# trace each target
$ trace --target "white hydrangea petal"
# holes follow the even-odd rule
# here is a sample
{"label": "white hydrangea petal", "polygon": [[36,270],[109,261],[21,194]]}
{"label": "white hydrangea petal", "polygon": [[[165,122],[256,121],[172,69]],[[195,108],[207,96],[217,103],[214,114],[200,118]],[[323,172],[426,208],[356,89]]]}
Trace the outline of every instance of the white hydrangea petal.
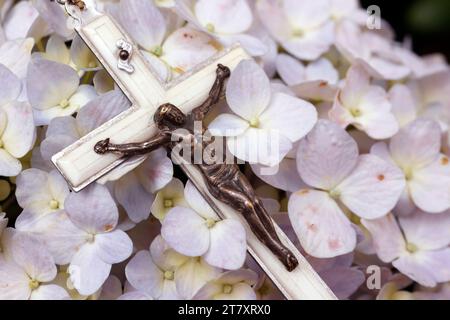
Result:
{"label": "white hydrangea petal", "polygon": [[257,163],[269,166],[274,166],[282,161],[282,160],[293,147],[292,142],[278,131],[274,130],[266,130],[253,128],[249,128],[244,134],[236,137],[227,137],[227,145],[229,152],[239,159],[252,163]]}
{"label": "white hydrangea petal", "polygon": [[320,0],[312,2],[307,0],[283,0],[283,8],[286,15],[289,20],[290,24],[296,28],[303,29],[311,29],[316,28],[326,22],[330,17],[331,13],[331,9],[329,0]]}
{"label": "white hydrangea petal", "polygon": [[0,107],[11,101],[17,99],[22,89],[22,85],[18,77],[13,73],[6,67],[0,63],[0,85],[2,89],[0,92]]}
{"label": "white hydrangea petal", "polygon": [[414,100],[413,94],[409,88],[405,85],[401,84],[395,84],[389,92],[389,98],[391,102],[392,106],[392,112],[395,116],[401,127],[402,127],[415,120],[417,116],[416,104]]}
{"label": "white hydrangea petal", "polygon": [[50,171],[48,177],[49,189],[51,194],[55,200],[59,202],[59,204],[61,207],[64,205],[64,201],[66,197],[70,194],[70,190],[66,181],[59,171],[55,170]]}
{"label": "white hydrangea petal", "polygon": [[153,194],[148,193],[139,181],[137,174],[133,171],[132,171],[114,183],[114,190],[115,196],[119,204],[123,206],[126,211],[128,216],[133,222],[138,223],[149,218],[151,207],[155,198]]}
{"label": "white hydrangea petal", "polygon": [[98,96],[96,91],[94,87],[90,85],[81,85],[73,95],[69,98],[70,107],[76,108],[77,110],[87,105],[87,104]]}
{"label": "white hydrangea petal", "polygon": [[383,262],[389,263],[406,253],[406,244],[401,231],[393,215],[391,214],[376,220],[361,220],[362,224],[368,229],[373,239],[373,243],[378,256]]}
{"label": "white hydrangea petal", "polygon": [[[76,137],[68,135],[51,135],[44,140],[41,144],[40,149],[41,154],[44,160],[49,161],[54,155],[73,143],[77,141],[81,136]],[[61,117],[60,118],[56,118],[53,120],[65,118],[69,117]]]}
{"label": "white hydrangea petal", "polygon": [[243,134],[250,126],[249,122],[244,120],[236,115],[230,114],[222,114],[217,117],[209,124],[208,129],[213,136],[221,136],[225,137],[232,136],[237,136]]}
{"label": "white hydrangea petal", "polygon": [[79,77],[75,70],[68,66],[55,62],[43,59],[35,59],[29,65],[27,77],[27,92],[29,101],[33,108],[40,110],[45,110],[49,108],[57,106],[62,102],[67,101],[75,93],[79,86]]}
{"label": "white hydrangea petal", "polygon": [[[130,107],[130,101],[119,91],[112,91],[94,98],[80,110],[77,116],[76,121],[77,126],[81,134],[84,135],[90,132],[125,111]],[[89,88],[90,95],[92,94],[90,86]]]}
{"label": "white hydrangea petal", "polygon": [[71,193],[67,198],[65,202],[65,209],[68,215],[75,225],[84,230],[93,234],[101,233],[105,233],[115,229],[118,221],[118,210],[111,195],[105,186],[98,184],[94,184],[78,193]]}
{"label": "white hydrangea petal", "polygon": [[271,102],[266,110],[261,115],[259,119],[260,123],[260,128],[265,129],[278,130],[283,135],[289,138],[293,142],[298,141],[311,131],[317,121],[318,116],[315,108],[311,103],[282,93],[275,93],[272,97]]}
{"label": "white hydrangea petal", "polygon": [[257,297],[254,289],[249,285],[245,283],[240,283],[233,285],[232,293],[228,294],[218,294],[214,296],[214,300],[257,300]]}
{"label": "white hydrangea petal", "polygon": [[359,157],[358,163],[353,171],[337,188],[340,194],[340,200],[351,210],[359,216],[365,219],[377,219],[389,213],[396,205],[406,185],[403,172],[397,167],[373,155],[363,155]]}
{"label": "white hydrangea petal", "polygon": [[226,219],[216,223],[210,230],[210,237],[211,237],[209,249],[204,256],[205,261],[210,265],[228,270],[236,270],[242,267],[245,261],[247,249],[246,232],[242,224],[238,221],[230,219]]}
{"label": "white hydrangea petal", "polygon": [[21,1],[12,7],[3,23],[3,28],[7,38],[10,39],[22,39],[27,37],[32,26],[35,20],[38,18],[39,14],[30,1]]}
{"label": "white hydrangea petal", "polygon": [[157,75],[162,82],[166,83],[172,80],[172,75],[173,77],[172,71],[169,65],[165,62],[157,57],[153,54],[149,52],[145,51],[142,50],[141,52],[149,65],[152,69]]}
{"label": "white hydrangea petal", "polygon": [[215,221],[219,221],[219,218],[215,212],[204,198],[197,189],[193,183],[189,180],[186,184],[184,194],[186,200],[190,207],[204,219],[211,219]]}
{"label": "white hydrangea petal", "polygon": [[163,238],[161,235],[157,235],[153,240],[150,246],[150,252],[153,262],[162,270],[175,270],[186,262],[190,258],[177,252],[172,248],[169,245]]}
{"label": "white hydrangea petal", "polygon": [[412,199],[408,187],[406,187],[403,192],[399,200],[399,201],[393,211],[396,215],[401,217],[403,216],[407,216],[414,212],[417,208]]}
{"label": "white hydrangea petal", "polygon": [[31,209],[34,213],[46,213],[50,211],[50,201],[53,200],[52,196],[49,191],[49,186],[48,175],[46,172],[32,168],[22,172],[17,179],[17,184],[16,195],[19,205],[23,208]]}
{"label": "white hydrangea petal", "polygon": [[184,255],[194,257],[203,255],[207,251],[210,246],[210,231],[207,226],[205,219],[200,216],[191,209],[179,207],[174,207],[166,216],[162,225],[161,233],[165,241],[178,252]]}
{"label": "white hydrangea petal", "polygon": [[163,15],[153,3],[152,1],[140,0],[125,0],[120,2],[119,9],[120,7],[119,13],[121,24],[130,34],[137,43],[145,49],[149,51],[162,44],[166,31],[166,22]]}
{"label": "white hydrangea petal", "polygon": [[390,146],[390,151],[394,160],[401,166],[406,166],[410,168],[419,168],[428,165],[437,159],[441,146],[441,131],[439,125],[433,121],[422,119],[418,119],[400,130],[400,132],[391,139]]}
{"label": "white hydrangea petal", "polygon": [[126,278],[130,283],[133,287],[145,293],[149,294],[153,297],[157,297],[161,295],[164,280],[163,276],[163,272],[155,265],[148,251],[140,251],[133,257],[127,265],[125,269]]}
{"label": "white hydrangea petal", "polygon": [[253,60],[245,60],[240,63],[232,73],[227,85],[226,96],[228,103],[233,112],[246,120],[250,121],[258,117],[263,112],[270,102],[270,83],[268,78],[263,69],[258,66]]}
{"label": "white hydrangea petal", "polygon": [[204,28],[208,29],[212,32],[220,34],[228,34],[243,33],[249,29],[252,24],[253,20],[252,12],[251,11],[246,0],[218,0],[214,1],[200,0],[196,2],[194,10],[199,22]]}
{"label": "white hydrangea petal", "polygon": [[148,193],[153,193],[163,188],[172,180],[173,176],[173,165],[164,148],[161,148],[150,153],[146,161],[141,164],[137,169],[138,177],[139,181]]}
{"label": "white hydrangea petal", "polygon": [[29,286],[29,277],[16,263],[7,261],[3,256],[0,256],[0,299],[5,300],[27,300],[31,294],[31,290]]}
{"label": "white hydrangea petal", "polygon": [[317,60],[310,63],[306,68],[306,78],[311,81],[321,80],[331,84],[337,84],[339,80],[339,75],[337,71],[329,60],[325,58],[321,58]]}
{"label": "white hydrangea petal", "polygon": [[306,81],[306,72],[305,67],[300,61],[289,55],[285,54],[278,54],[276,61],[277,71],[283,81],[289,86],[299,84]]}
{"label": "white hydrangea petal", "polygon": [[339,256],[353,251],[356,245],[356,234],[350,222],[335,202],[324,192],[304,189],[292,195],[289,201],[288,210],[290,220],[302,246],[308,254],[318,258],[329,258]]}
{"label": "white hydrangea petal", "polygon": [[31,57],[31,52],[34,46],[34,41],[31,37],[26,39],[20,39],[16,40],[8,41],[4,43],[0,46],[0,64],[4,65],[8,68],[21,79],[25,78],[27,74],[27,70]]}
{"label": "white hydrangea petal", "polygon": [[431,215],[417,210],[412,215],[405,217],[400,217],[399,222],[402,229],[408,242],[413,244],[421,250],[435,250],[447,247],[450,243],[449,233],[450,227],[450,215],[447,213],[437,214]]}
{"label": "white hydrangea petal", "polygon": [[218,51],[211,37],[207,34],[189,27],[184,27],[177,30],[166,39],[162,48],[163,55],[161,58],[179,73],[182,73],[188,71],[200,63],[205,61],[210,57],[217,53]]}
{"label": "white hydrangea petal", "polygon": [[450,208],[450,167],[449,158],[444,155],[440,155],[437,159],[428,166],[424,168],[414,171],[412,179],[410,180],[408,184],[411,197],[417,206],[424,211],[432,213],[440,213],[445,211]]}
{"label": "white hydrangea petal", "polygon": [[97,254],[97,249],[95,244],[88,243],[83,245],[73,258],[68,269],[68,273],[70,274],[70,280],[79,293],[83,295],[90,295],[99,290],[110,274],[111,265],[103,261]]}
{"label": "white hydrangea petal", "polygon": [[22,165],[21,162],[12,156],[6,151],[4,149],[0,149],[0,175],[8,177],[12,176],[16,176],[20,173],[22,169]]}
{"label": "white hydrangea petal", "polygon": [[298,173],[296,160],[286,157],[279,165],[272,167],[268,167],[257,164],[252,164],[251,166],[254,173],[262,180],[272,186],[278,189],[290,192],[295,192],[306,186]]}
{"label": "white hydrangea petal", "polygon": [[95,73],[93,80],[93,84],[96,90],[99,94],[104,94],[115,89],[115,83],[112,77],[108,74],[106,70],[100,70]]}
{"label": "white hydrangea petal", "polygon": [[252,35],[246,34],[234,34],[232,35],[222,35],[218,36],[218,39],[222,45],[226,47],[230,47],[237,43],[240,43],[247,53],[253,57],[261,57],[267,54],[269,50],[268,46],[261,40],[257,37]]}
{"label": "white hydrangea petal", "polygon": [[414,254],[406,255],[393,262],[394,267],[407,276],[422,285],[428,287],[435,287],[438,283],[450,281],[450,271],[448,267],[450,260],[450,249],[446,247],[446,249],[434,251],[422,251]]}
{"label": "white hydrangea petal", "polygon": [[114,230],[113,232],[97,235],[95,241],[96,248],[97,252],[96,254],[105,262],[110,264],[114,264],[119,263],[127,259],[132,254],[133,246],[132,241],[126,233],[121,230]]}
{"label": "white hydrangea petal", "polygon": [[32,231],[36,233],[45,243],[45,244],[51,253],[56,263],[60,265],[65,265],[70,263],[73,257],[79,249],[88,240],[88,234],[75,226],[64,211],[57,211],[43,215],[37,220],[35,220],[35,224],[32,228]]}
{"label": "white hydrangea petal", "polygon": [[50,253],[44,245],[36,238],[26,233],[16,232],[12,238],[11,247],[12,256],[15,262],[24,269],[24,270],[30,278],[39,282],[48,282],[54,279],[57,273],[57,270],[53,259]]}
{"label": "white hydrangea petal", "polygon": [[209,265],[202,259],[192,258],[194,259],[190,259],[179,268],[177,269],[176,274],[175,280],[176,286],[177,291],[183,299],[192,299],[195,294],[208,282],[216,278],[220,273],[220,269],[213,267]]}
{"label": "white hydrangea petal", "polygon": [[297,155],[297,163],[299,172],[303,180],[309,185],[320,189],[331,190],[346,178],[352,171],[356,165],[358,160],[358,147],[356,143],[349,134],[338,125],[332,122],[325,120],[319,120],[315,128],[300,143]]}
{"label": "white hydrangea petal", "polygon": [[303,60],[309,61],[313,61],[318,59],[322,55],[328,51],[334,40],[334,35],[335,25],[333,21],[329,21],[319,28],[305,31],[305,35],[301,37],[295,37],[289,39],[282,42],[282,46],[290,53],[296,57]]}
{"label": "white hydrangea petal", "polygon": [[13,156],[17,158],[23,158],[32,148],[36,135],[33,118],[33,115],[31,107],[27,102],[20,102],[16,101],[7,104],[3,107],[8,119],[7,125],[1,138],[5,149]]}
{"label": "white hydrangea petal", "polygon": [[54,32],[58,34],[64,38],[69,38],[73,34],[73,30],[70,30],[67,26],[67,17],[62,9],[61,10],[57,4],[43,0],[33,0],[33,4],[38,11],[40,15],[50,27]]}
{"label": "white hydrangea petal", "polygon": [[67,300],[71,298],[65,289],[57,285],[49,284],[51,285],[41,285],[35,290],[31,293],[30,300]]}
{"label": "white hydrangea petal", "polygon": [[[317,101],[332,102],[335,98],[338,91],[338,87],[336,85],[332,85],[324,81],[320,80],[313,81],[309,81],[290,87],[290,88],[294,93],[297,97],[309,100]],[[328,119],[327,112],[323,111],[324,116],[320,118]],[[321,106],[319,104],[319,112]]]}
{"label": "white hydrangea petal", "polygon": [[[172,208],[176,206],[188,207],[188,206],[184,198],[184,186],[182,182],[177,178],[173,178],[171,182],[165,186],[162,190],[158,192],[152,206],[151,211],[154,216],[159,219],[163,220],[168,211]],[[171,200],[172,206],[168,207],[166,205],[166,200]]]}

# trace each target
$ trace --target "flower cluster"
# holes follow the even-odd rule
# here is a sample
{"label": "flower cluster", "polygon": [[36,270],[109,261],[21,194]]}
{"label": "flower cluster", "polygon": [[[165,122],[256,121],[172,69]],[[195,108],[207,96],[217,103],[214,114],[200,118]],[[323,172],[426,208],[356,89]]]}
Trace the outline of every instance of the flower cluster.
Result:
{"label": "flower cluster", "polygon": [[[111,15],[131,36],[161,81],[169,82],[237,42],[254,58],[240,62],[227,83],[226,100],[205,123],[213,137],[225,137],[228,151],[245,164],[245,172],[267,210],[340,299],[449,299],[450,271],[450,69],[442,55],[419,56],[394,40],[392,29],[383,21],[381,31],[366,27],[367,14],[355,0],[85,0]],[[165,149],[154,150],[147,158],[134,158],[84,190],[74,194],[50,161],[53,155],[131,107],[127,99],[70,25],[58,4],[48,0],[0,1],[0,204],[0,269],[0,299],[279,299],[281,294],[247,253],[246,228],[234,219],[220,219],[192,184],[176,170]],[[276,145],[268,140],[276,133]],[[377,275],[376,286],[368,284]]]}

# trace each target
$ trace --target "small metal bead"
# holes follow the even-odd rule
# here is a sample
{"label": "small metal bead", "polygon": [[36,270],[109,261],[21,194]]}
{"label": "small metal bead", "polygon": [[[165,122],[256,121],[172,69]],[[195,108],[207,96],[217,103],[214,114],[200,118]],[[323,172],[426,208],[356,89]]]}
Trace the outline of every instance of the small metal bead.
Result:
{"label": "small metal bead", "polygon": [[125,50],[121,50],[119,54],[119,58],[124,61],[128,60],[130,56],[129,52]]}

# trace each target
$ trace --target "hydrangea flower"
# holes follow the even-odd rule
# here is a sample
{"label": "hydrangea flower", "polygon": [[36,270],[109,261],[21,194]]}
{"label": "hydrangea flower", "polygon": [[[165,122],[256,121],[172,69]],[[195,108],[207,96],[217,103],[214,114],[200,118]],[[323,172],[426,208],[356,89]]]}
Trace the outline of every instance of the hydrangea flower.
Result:
{"label": "hydrangea flower", "polygon": [[163,221],[170,210],[175,207],[189,207],[185,199],[184,186],[182,182],[179,179],[175,178],[162,189],[157,193],[154,201],[151,208],[151,211],[154,216],[161,221]]}
{"label": "hydrangea flower", "polygon": [[33,60],[28,68],[27,81],[27,88],[28,98],[33,108],[36,125],[48,125],[53,119],[74,114],[76,112],[97,96],[94,87],[90,85],[80,85],[80,80],[78,75],[75,70],[68,66],[55,62],[39,58]]}
{"label": "hydrangea flower", "polygon": [[365,227],[369,230],[373,237],[376,250],[379,257],[383,262],[391,262],[395,268],[415,281],[427,287],[434,287],[438,283],[450,281],[450,271],[448,267],[450,259],[450,255],[448,231],[450,228],[450,215],[447,213],[431,216],[417,210],[415,213],[407,217],[402,217],[397,221],[393,215],[389,215],[382,218],[370,221],[366,220],[361,220]]}
{"label": "hydrangea flower", "polygon": [[406,215],[412,212],[416,206],[425,212],[434,213],[438,213],[443,212],[450,208],[450,195],[448,191],[450,183],[450,167],[449,158],[440,152],[441,146],[441,131],[439,125],[434,121],[422,119],[418,119],[405,127],[395,136],[391,140],[388,146],[385,142],[376,143],[372,148],[371,153],[395,164],[401,168],[406,179],[407,183],[400,202],[394,211],[402,215]]}
{"label": "hydrangea flower", "polygon": [[389,213],[396,205],[405,186],[404,177],[400,169],[390,163],[372,155],[363,155],[359,156],[357,144],[345,131],[336,124],[326,120],[320,120],[312,132],[301,142],[298,150],[297,163],[300,175],[304,182],[315,189],[303,189],[292,195],[289,201],[289,217],[302,246],[308,254],[320,258],[330,258],[351,252],[356,246],[356,234],[354,228],[338,204],[342,204],[358,216],[368,219],[376,219]]}
{"label": "hydrangea flower", "polygon": [[229,219],[221,220],[200,194],[190,181],[186,184],[185,193],[185,199],[191,208],[181,207],[175,207],[168,212],[162,223],[161,233],[163,237],[172,248],[178,252],[187,256],[193,257],[202,256],[208,264],[224,269],[233,270],[241,268],[245,260],[247,247],[246,240],[246,233],[244,228],[239,221]]}
{"label": "hydrangea flower", "polygon": [[246,0],[218,0],[214,1],[202,0],[195,1],[191,0],[175,0],[176,5],[175,8],[178,13],[196,28],[214,37],[226,47],[238,42],[253,56],[260,56],[266,53],[267,49],[265,45],[256,37],[249,35],[250,30],[254,22],[254,17],[250,7]]}
{"label": "hydrangea flower", "polygon": [[57,273],[57,268],[51,255],[43,244],[37,239],[27,234],[18,232],[13,232],[9,243],[11,255],[9,258],[0,255],[0,298],[3,300],[56,300],[67,299],[70,297],[62,287],[50,283],[55,277]]}
{"label": "hydrangea flower", "polygon": [[249,59],[240,63],[232,74],[227,86],[226,97],[229,105],[234,114],[221,114],[209,125],[208,129],[213,135],[227,137],[227,145],[230,152],[238,158],[249,162],[272,166],[279,163],[293,147],[293,143],[304,137],[313,127],[317,119],[317,113],[313,105],[303,100],[278,92],[272,94],[269,80],[263,70],[254,62]]}

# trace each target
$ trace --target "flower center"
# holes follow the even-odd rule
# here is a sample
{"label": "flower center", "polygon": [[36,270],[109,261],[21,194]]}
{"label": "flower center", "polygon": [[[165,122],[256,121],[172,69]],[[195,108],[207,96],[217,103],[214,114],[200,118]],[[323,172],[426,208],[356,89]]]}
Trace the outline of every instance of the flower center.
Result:
{"label": "flower center", "polygon": [[296,28],[293,31],[293,36],[298,37],[302,37],[306,34],[305,33],[302,29]]}
{"label": "flower center", "polygon": [[214,24],[210,23],[209,23],[205,26],[207,30],[207,31],[213,33],[215,31],[215,27]]}
{"label": "flower center", "polygon": [[354,109],[350,109],[350,112],[353,117],[360,117],[362,114],[361,110],[357,108],[352,108]]}
{"label": "flower center", "polygon": [[172,271],[165,271],[164,274],[164,279],[167,280],[174,280],[174,272]]}
{"label": "flower center", "polygon": [[407,251],[413,254],[418,251],[418,247],[415,244],[411,243],[407,243],[406,247]]}
{"label": "flower center", "polygon": [[172,208],[174,204],[172,199],[165,199],[164,202],[164,207],[167,208]]}
{"label": "flower center", "polygon": [[227,284],[223,286],[223,293],[227,294],[231,294],[233,290],[233,289],[232,285]]}
{"label": "flower center", "polygon": [[70,102],[66,99],[62,100],[60,103],[60,107],[64,109],[65,108],[69,107],[70,106]]}
{"label": "flower center", "polygon": [[255,118],[254,117],[251,121],[250,119],[250,123],[249,121],[251,127],[256,128],[258,128],[260,124],[260,123],[259,119]]}
{"label": "flower center", "polygon": [[334,199],[338,199],[339,198],[341,194],[339,190],[335,189],[333,191],[332,189],[329,193],[330,197]]}
{"label": "flower center", "polygon": [[413,179],[413,170],[410,168],[405,168],[404,171],[405,177],[407,181],[409,181]]}
{"label": "flower center", "polygon": [[95,234],[88,234],[87,237],[87,242],[90,243],[94,243],[95,241]]}
{"label": "flower center", "polygon": [[53,210],[55,210],[59,208],[59,203],[58,201],[53,199],[53,201],[52,199],[49,203],[50,208]]}
{"label": "flower center", "polygon": [[216,222],[216,221],[210,218],[209,217],[206,221],[206,224],[209,229],[210,229],[215,226]]}
{"label": "flower center", "polygon": [[40,284],[37,280],[31,279],[30,278],[29,285],[30,289],[33,290],[37,289],[38,288]]}
{"label": "flower center", "polygon": [[152,51],[153,54],[158,57],[161,57],[163,53],[163,50],[161,46],[156,46]]}

